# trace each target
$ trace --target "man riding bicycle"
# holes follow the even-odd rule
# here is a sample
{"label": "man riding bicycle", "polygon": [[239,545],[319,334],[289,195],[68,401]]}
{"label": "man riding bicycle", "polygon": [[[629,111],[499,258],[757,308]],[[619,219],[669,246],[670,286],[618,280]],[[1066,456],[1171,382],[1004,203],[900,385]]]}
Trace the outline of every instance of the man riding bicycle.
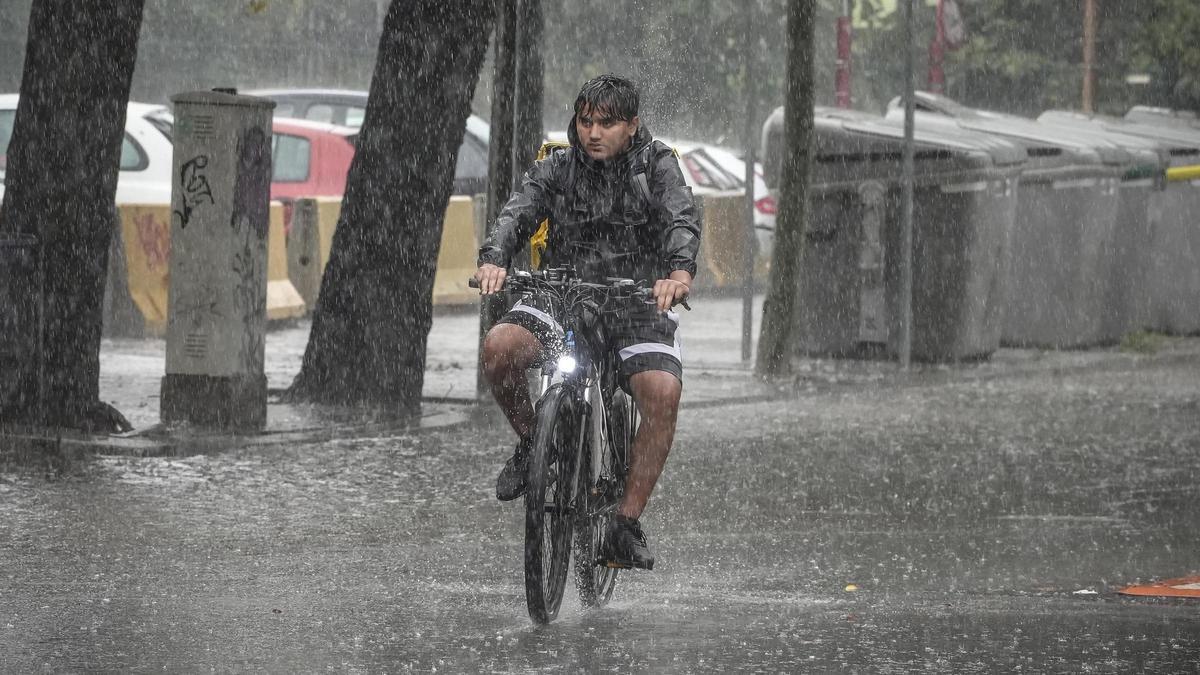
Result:
{"label": "man riding bicycle", "polygon": [[[648,570],[655,563],[638,522],[663,468],[673,440],[682,383],[682,367],[678,336],[678,317],[670,308],[688,298],[700,244],[701,223],[673,150],[651,137],[638,118],[639,93],[631,81],[605,74],[584,84],[574,104],[574,115],[567,129],[571,147],[558,149],[532,167],[524,176],[521,189],[513,193],[481,248],[475,277],[484,295],[500,291],[513,255],[526,245],[544,219],[550,223],[542,267],[573,266],[584,279],[626,278],[653,283],[653,304],[629,304],[607,321],[611,349],[617,353],[622,387],[630,393],[643,419],[631,448],[630,468],[623,497],[607,534],[602,559]],[[562,337],[561,328],[545,309],[519,301],[486,335],[482,350],[483,369],[496,399],[519,438],[515,451],[497,478],[497,498],[512,500],[524,494],[534,415],[524,371],[544,360],[547,348]]]}

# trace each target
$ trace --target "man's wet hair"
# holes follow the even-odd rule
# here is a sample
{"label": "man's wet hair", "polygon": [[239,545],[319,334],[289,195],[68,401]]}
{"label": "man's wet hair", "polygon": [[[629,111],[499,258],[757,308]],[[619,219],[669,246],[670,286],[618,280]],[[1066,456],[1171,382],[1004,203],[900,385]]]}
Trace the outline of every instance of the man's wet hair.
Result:
{"label": "man's wet hair", "polygon": [[612,74],[605,74],[587,81],[582,87],[574,104],[574,111],[577,116],[585,108],[589,108],[593,111],[623,121],[630,121],[638,114],[640,98],[637,88],[631,81]]}

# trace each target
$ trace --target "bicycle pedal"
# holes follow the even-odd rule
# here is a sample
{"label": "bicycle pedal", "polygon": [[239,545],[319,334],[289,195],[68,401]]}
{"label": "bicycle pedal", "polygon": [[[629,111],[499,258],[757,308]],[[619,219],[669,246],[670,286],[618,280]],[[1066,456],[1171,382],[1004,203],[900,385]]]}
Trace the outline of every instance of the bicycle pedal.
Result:
{"label": "bicycle pedal", "polygon": [[611,569],[634,569],[633,565],[622,563],[617,561],[598,558],[595,562],[595,566],[605,567]]}

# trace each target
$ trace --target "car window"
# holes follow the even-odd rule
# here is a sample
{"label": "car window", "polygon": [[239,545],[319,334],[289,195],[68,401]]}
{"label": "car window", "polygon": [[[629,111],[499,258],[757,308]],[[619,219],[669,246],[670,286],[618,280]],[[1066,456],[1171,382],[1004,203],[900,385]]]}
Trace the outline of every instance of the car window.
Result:
{"label": "car window", "polygon": [[682,160],[695,185],[721,190],[737,189],[741,187],[741,183],[714,163],[701,152],[690,152],[682,156]]}
{"label": "car window", "polygon": [[272,140],[273,182],[301,182],[307,180],[309,172],[310,154],[310,141],[298,136],[275,133]]}
{"label": "car window", "polygon": [[126,133],[122,141],[119,170],[124,171],[140,171],[148,168],[148,159],[145,153],[137,143]]}
{"label": "car window", "polygon": [[168,141],[173,141],[173,118],[169,113],[163,112],[149,113],[145,118],[150,124],[166,137]]}
{"label": "car window", "polygon": [[455,170],[455,179],[474,178],[486,177],[488,166],[488,154],[474,142],[469,136],[465,136],[458,152]]}
{"label": "car window", "polygon": [[289,103],[277,103],[273,113],[274,116],[285,117],[292,117],[295,111],[295,107],[294,103],[287,102]]}
{"label": "car window", "polygon": [[365,114],[364,108],[351,106],[346,108],[345,126],[357,128],[362,125]]}
{"label": "car window", "polygon": [[333,123],[334,111],[332,106],[325,104],[314,104],[307,109],[305,116],[307,119],[327,123]]}
{"label": "car window", "polygon": [[15,115],[15,110],[0,110],[0,170],[4,169],[6,163],[5,160],[7,150],[12,134]]}

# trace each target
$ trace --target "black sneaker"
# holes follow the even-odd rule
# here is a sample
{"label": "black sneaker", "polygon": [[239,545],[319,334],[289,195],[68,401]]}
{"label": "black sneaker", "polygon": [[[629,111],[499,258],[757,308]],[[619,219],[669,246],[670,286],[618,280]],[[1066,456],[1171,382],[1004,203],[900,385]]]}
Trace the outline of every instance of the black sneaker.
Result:
{"label": "black sneaker", "polygon": [[655,560],[649,550],[646,538],[640,527],[638,520],[617,515],[613,517],[608,526],[600,557],[602,564],[612,567],[634,568],[652,570]]}
{"label": "black sneaker", "polygon": [[530,449],[528,441],[521,441],[517,445],[513,455],[508,460],[498,476],[496,486],[497,499],[501,501],[511,501],[524,494],[526,489]]}

